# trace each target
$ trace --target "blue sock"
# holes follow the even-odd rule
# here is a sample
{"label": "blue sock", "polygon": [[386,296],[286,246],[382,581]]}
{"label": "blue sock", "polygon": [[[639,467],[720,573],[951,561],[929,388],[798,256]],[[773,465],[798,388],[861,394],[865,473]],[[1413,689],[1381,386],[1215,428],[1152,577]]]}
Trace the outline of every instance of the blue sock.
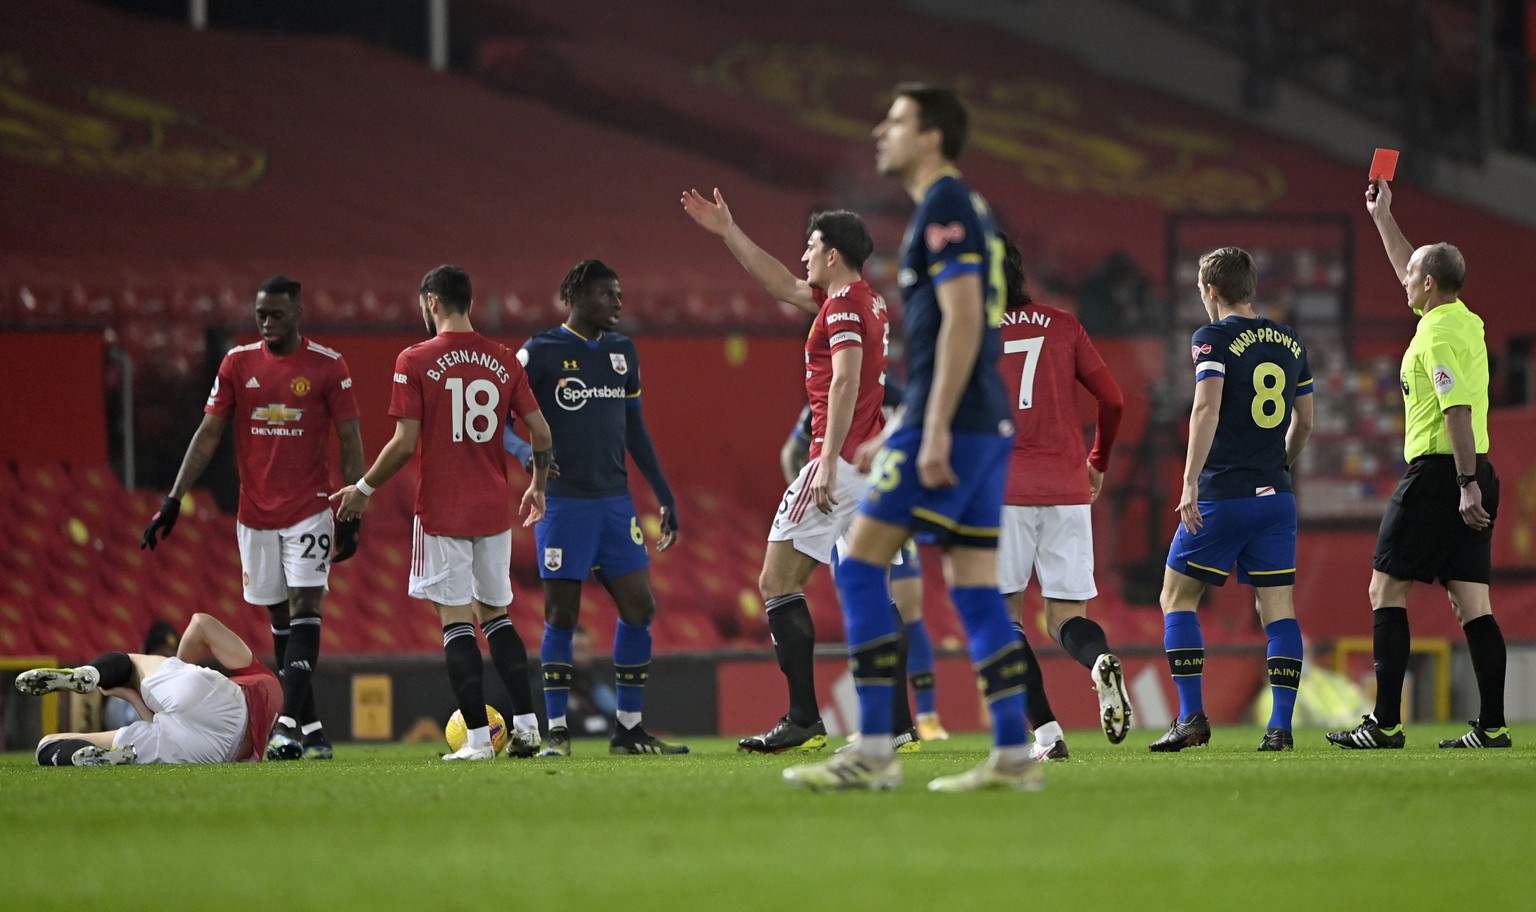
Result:
{"label": "blue sock", "polygon": [[546,622],[541,648],[541,659],[544,694],[547,718],[553,720],[565,718],[573,673],[573,643],[574,628],[557,628]]}
{"label": "blue sock", "polygon": [[847,640],[861,712],[860,733],[874,736],[890,736],[893,731],[893,669],[882,664],[897,653],[899,636],[898,621],[891,608],[886,581],[886,568],[845,557],[839,565],[836,580],[844,615]]}
{"label": "blue sock", "polygon": [[620,619],[615,632],[613,658],[615,666],[617,707],[619,712],[640,712],[652,654],[652,640],[649,625],[631,625]]}
{"label": "blue sock", "polygon": [[1302,667],[1303,645],[1298,621],[1293,618],[1285,618],[1266,625],[1265,630],[1268,636],[1267,663],[1268,678],[1273,699],[1272,711],[1268,727],[1290,730]]}
{"label": "blue sock", "polygon": [[908,646],[908,677],[914,692],[918,714],[930,714],[936,712],[935,681],[934,673],[935,663],[933,647],[924,622],[920,619],[905,626]]}
{"label": "blue sock", "polygon": [[996,747],[1022,746],[1028,742],[1028,731],[1025,722],[1024,664],[1022,646],[1008,615],[1004,598],[995,587],[951,588],[951,598],[966,630],[970,658],[979,675],[992,718]]}
{"label": "blue sock", "polygon": [[1194,713],[1203,712],[1202,680],[1204,657],[1203,639],[1197,614],[1193,611],[1179,611],[1165,614],[1165,650],[1171,673],[1179,694],[1180,708],[1179,720],[1184,720]]}

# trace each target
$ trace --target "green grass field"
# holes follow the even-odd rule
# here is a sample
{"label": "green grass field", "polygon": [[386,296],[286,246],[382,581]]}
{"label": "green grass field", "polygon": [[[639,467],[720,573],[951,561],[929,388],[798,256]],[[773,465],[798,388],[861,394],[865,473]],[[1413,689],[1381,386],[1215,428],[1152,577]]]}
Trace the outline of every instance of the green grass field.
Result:
{"label": "green grass field", "polygon": [[1300,731],[1294,755],[1257,754],[1258,729],[1218,729],[1212,747],[1168,756],[1144,750],[1154,733],[1138,731],[1116,748],[1095,732],[1070,733],[1071,762],[1050,765],[1044,792],[938,795],[925,792],[926,780],[981,761],[985,739],[968,735],[903,758],[907,783],[894,793],[814,794],[788,788],[778,773],[795,759],[737,755],[730,740],[696,739],[687,757],[609,757],[604,743],[578,741],[574,758],[449,766],[428,746],[341,746],[332,763],[70,769],[37,769],[29,754],[0,755],[0,907],[7,910],[116,908],[309,910],[594,909],[1138,909],[1528,908],[1536,899],[1536,725],[1514,727],[1514,750],[1440,751],[1433,741],[1463,732],[1460,726],[1416,725],[1403,752],[1352,753],[1326,745],[1319,731]]}

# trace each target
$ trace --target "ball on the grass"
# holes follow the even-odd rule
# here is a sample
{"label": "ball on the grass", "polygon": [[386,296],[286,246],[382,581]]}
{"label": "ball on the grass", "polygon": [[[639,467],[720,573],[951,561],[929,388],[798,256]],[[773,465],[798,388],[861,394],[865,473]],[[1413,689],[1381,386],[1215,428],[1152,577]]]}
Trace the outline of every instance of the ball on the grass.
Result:
{"label": "ball on the grass", "polygon": [[[444,732],[446,741],[451,751],[457,751],[463,747],[467,739],[467,731],[461,712],[456,710],[446,724]],[[507,742],[507,732],[503,716],[493,707],[487,705],[486,710],[493,748],[498,755],[502,752]]]}

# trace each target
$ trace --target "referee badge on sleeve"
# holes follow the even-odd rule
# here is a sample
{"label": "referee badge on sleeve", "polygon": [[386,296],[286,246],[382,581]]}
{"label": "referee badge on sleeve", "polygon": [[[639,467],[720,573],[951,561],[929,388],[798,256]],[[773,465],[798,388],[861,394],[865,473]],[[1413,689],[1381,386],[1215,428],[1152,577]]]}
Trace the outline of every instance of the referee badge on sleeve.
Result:
{"label": "referee badge on sleeve", "polygon": [[544,552],[544,564],[545,568],[551,571],[557,571],[563,566],[563,548],[546,548]]}
{"label": "referee badge on sleeve", "polygon": [[1437,365],[1434,370],[1433,377],[1434,388],[1439,395],[1444,395],[1450,392],[1456,386],[1453,374],[1447,366]]}

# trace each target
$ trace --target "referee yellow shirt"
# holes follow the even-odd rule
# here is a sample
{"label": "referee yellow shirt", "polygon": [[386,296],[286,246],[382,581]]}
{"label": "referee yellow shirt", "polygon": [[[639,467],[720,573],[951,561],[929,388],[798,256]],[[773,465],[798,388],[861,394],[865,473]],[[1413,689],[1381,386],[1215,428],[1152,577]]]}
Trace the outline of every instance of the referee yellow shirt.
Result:
{"label": "referee yellow shirt", "polygon": [[1404,456],[1407,461],[1429,454],[1453,454],[1443,415],[1444,411],[1454,406],[1470,406],[1477,453],[1487,454],[1489,446],[1487,425],[1489,373],[1483,321],[1459,300],[1433,308],[1422,317],[1404,356],[1400,374],[1406,409]]}

